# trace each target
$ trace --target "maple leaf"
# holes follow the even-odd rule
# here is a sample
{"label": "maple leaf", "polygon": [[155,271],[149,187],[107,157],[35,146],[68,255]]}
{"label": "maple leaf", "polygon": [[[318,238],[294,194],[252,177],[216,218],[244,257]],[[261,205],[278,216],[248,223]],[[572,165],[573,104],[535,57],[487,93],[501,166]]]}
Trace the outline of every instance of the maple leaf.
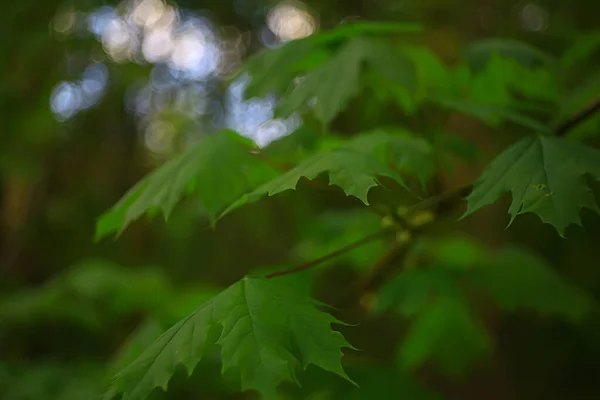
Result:
{"label": "maple leaf", "polygon": [[416,89],[416,69],[411,59],[402,52],[383,41],[362,37],[358,37],[346,42],[335,55],[305,76],[295,89],[284,97],[278,109],[278,115],[288,115],[296,111],[311,100],[315,98],[315,106],[314,110],[316,118],[326,125],[345,107],[348,101],[360,93],[360,75],[363,63],[387,80],[388,84],[401,86],[412,94]]}
{"label": "maple leaf", "polygon": [[491,347],[491,341],[488,333],[472,313],[466,299],[456,296],[444,296],[436,298],[433,303],[413,321],[404,340],[400,346],[398,355],[401,366],[410,369],[423,365],[426,361],[433,360],[448,374],[457,374],[463,372],[470,364],[489,351]]}
{"label": "maple leaf", "polygon": [[317,57],[322,55],[319,49],[315,49],[315,42],[309,37],[288,43],[274,50],[268,49],[262,51],[250,58],[244,67],[242,73],[246,72],[250,75],[251,79],[244,92],[244,97],[249,98],[258,97],[285,92],[289,86],[291,81],[310,65],[306,58],[315,58],[315,52]]}
{"label": "maple leaf", "polygon": [[527,43],[506,38],[494,37],[478,40],[468,45],[464,52],[466,58],[475,69],[479,69],[483,67],[490,57],[499,56],[513,59],[526,67],[535,67],[543,65],[554,67],[556,60],[550,55]]}
{"label": "maple leaf", "polygon": [[523,66],[513,59],[493,55],[487,62],[485,69],[473,77],[470,83],[471,100],[477,103],[509,106],[514,100],[513,92],[517,92],[529,98],[537,100],[556,101],[561,97],[557,78],[550,69],[544,68],[531,69]]}
{"label": "maple leaf", "polygon": [[279,173],[249,154],[248,149],[241,142],[245,140],[232,131],[222,131],[201,140],[186,151],[167,162],[147,176],[126,193],[118,203],[98,220],[96,228],[96,240],[114,232],[121,233],[130,223],[151,210],[159,208],[167,218],[182,196],[187,193],[194,193],[200,200],[212,223],[214,223],[216,215],[241,195],[262,182]]}
{"label": "maple leaf", "polygon": [[436,166],[434,152],[430,143],[422,138],[416,137],[408,131],[402,128],[396,127],[384,127],[357,135],[348,142],[347,146],[366,152],[372,153],[381,162],[386,165],[392,164],[396,171],[417,177],[423,185],[434,175]]}
{"label": "maple leaf", "polygon": [[[354,38],[362,36],[373,36],[388,35],[394,33],[417,33],[421,31],[421,27],[415,24],[399,23],[382,23],[356,22],[343,25],[333,30],[324,32],[304,38],[291,41],[275,49],[266,49],[252,56],[245,64],[241,73],[247,73],[251,76],[251,80],[245,91],[245,97],[258,97],[285,92],[293,80],[304,72],[315,69],[325,61],[331,58],[331,52],[328,48],[334,46],[338,46],[338,42],[350,41]],[[382,65],[382,68],[391,69],[397,68],[393,65]],[[388,62],[394,55],[385,54]],[[395,75],[401,71],[393,71]]]}
{"label": "maple leaf", "polygon": [[370,154],[359,150],[351,145],[343,145],[331,150],[324,150],[305,160],[289,171],[262,185],[255,190],[241,197],[221,214],[218,218],[245,204],[252,203],[265,196],[272,196],[288,190],[294,190],[302,177],[313,180],[323,173],[327,172],[329,176],[329,184],[339,186],[347,195],[356,197],[365,204],[369,204],[367,196],[370,189],[378,185],[377,176],[385,176],[393,179],[405,187],[404,181],[398,173],[380,162],[377,158]]}
{"label": "maple leaf", "polygon": [[566,139],[557,137],[531,136],[523,139],[511,146],[494,159],[475,184],[473,192],[467,197],[468,207],[462,218],[489,204],[493,204],[504,192],[511,191],[513,200],[508,212],[511,216],[510,225],[517,215],[529,212],[537,214],[543,222],[553,225],[560,235],[564,237],[564,231],[571,224],[581,225],[579,213],[581,208],[585,207],[597,212],[599,211],[593,194],[583,178],[586,173],[600,181],[600,151]]}
{"label": "maple leaf", "polygon": [[442,264],[420,269],[409,269],[396,276],[379,290],[374,312],[379,313],[387,310],[391,310],[410,319],[410,327],[397,352],[398,361],[401,367],[410,370],[431,361],[436,363],[445,372],[451,375],[462,373],[480,357],[488,353],[491,345],[489,335],[471,309],[468,299],[460,283],[468,273],[467,269]]}
{"label": "maple leaf", "polygon": [[590,305],[588,296],[575,286],[571,284],[559,275],[548,265],[528,252],[515,247],[510,247],[497,254],[490,254],[479,268],[475,268],[468,279],[472,284],[485,289],[501,308],[507,311],[514,311],[518,309],[527,309],[543,314],[561,317],[567,320],[576,321],[588,311]]}
{"label": "maple leaf", "polygon": [[296,371],[300,368],[306,369],[310,363],[338,375],[354,384],[344,371],[341,364],[342,347],[352,348],[340,333],[331,329],[331,323],[341,323],[332,316],[317,309],[318,302],[278,282],[258,277],[246,277],[225,290],[167,331],[149,347],[141,356],[115,376],[113,383],[104,398],[108,400],[122,392],[124,400],[141,400],[146,398],[155,387],[166,388],[176,366],[183,363],[190,375],[209,347],[217,343],[221,348],[223,374],[230,372],[239,377],[243,390],[256,390],[266,398],[275,398],[278,385],[285,381],[297,383]]}

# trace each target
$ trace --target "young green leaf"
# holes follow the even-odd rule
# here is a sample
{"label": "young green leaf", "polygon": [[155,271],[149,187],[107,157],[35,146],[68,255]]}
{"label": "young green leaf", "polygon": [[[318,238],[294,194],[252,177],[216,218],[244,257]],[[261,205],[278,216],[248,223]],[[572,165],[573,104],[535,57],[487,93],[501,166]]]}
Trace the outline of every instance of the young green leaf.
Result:
{"label": "young green leaf", "polygon": [[379,290],[374,312],[378,313],[390,310],[407,317],[414,317],[427,310],[431,303],[437,296],[450,297],[462,296],[462,290],[458,283],[458,278],[464,276],[464,271],[449,268],[441,265],[436,265],[425,269],[408,269],[397,275]]}
{"label": "young green leaf", "polygon": [[553,102],[558,101],[561,95],[557,77],[553,75],[551,70],[547,68],[526,68],[513,59],[493,55],[487,62],[484,69],[473,77],[470,83],[470,97],[473,102],[484,104],[510,106],[514,99],[513,93],[519,93],[533,100],[543,100]]}
{"label": "young green leaf", "polygon": [[462,297],[448,296],[437,297],[425,311],[418,315],[416,319],[411,325],[408,332],[399,349],[398,357],[402,367],[412,369],[422,365],[429,360],[435,361],[444,372],[453,375],[461,373],[475,361],[491,350],[491,340],[488,333],[472,313],[466,300]]}
{"label": "young green leaf", "polygon": [[422,138],[416,137],[405,129],[394,127],[383,127],[369,132],[359,134],[347,143],[347,146],[366,152],[372,153],[382,164],[391,165],[398,171],[416,177],[424,184],[434,176],[436,165],[434,152],[431,144]]}
{"label": "young green leaf", "polygon": [[469,280],[472,284],[485,289],[501,308],[510,312],[520,309],[532,310],[541,314],[556,316],[575,321],[581,317],[589,308],[589,299],[586,294],[566,281],[541,260],[529,253],[518,248],[511,247],[504,250],[498,254],[487,258],[487,262],[479,268],[473,270]]}
{"label": "young green leaf", "polygon": [[422,26],[414,23],[378,22],[372,22],[358,21],[351,23],[343,24],[330,31],[321,33],[313,37],[316,42],[322,44],[330,44],[340,40],[348,39],[358,36],[375,36],[396,34],[403,33],[422,33]]}
{"label": "young green leaf", "polygon": [[496,157],[475,184],[474,191],[467,197],[468,207],[463,218],[486,205],[493,204],[504,192],[511,191],[513,200],[508,212],[511,216],[511,224],[517,215],[529,212],[535,213],[546,223],[552,224],[563,237],[565,229],[572,224],[581,224],[579,213],[581,208],[585,207],[597,212],[599,211],[593,194],[584,179],[584,174],[588,174],[600,181],[600,151],[566,139],[557,137],[529,136],[514,144]]}
{"label": "young green leaf", "polygon": [[265,196],[271,196],[289,190],[294,190],[302,177],[313,180],[323,173],[329,173],[329,184],[339,186],[347,195],[356,197],[365,204],[369,204],[367,197],[369,190],[378,184],[377,176],[382,176],[391,178],[404,185],[403,180],[397,172],[379,162],[377,158],[370,154],[359,150],[351,146],[341,146],[331,150],[322,151],[307,159],[289,171],[262,185],[255,190],[241,197],[223,212],[220,217],[245,204],[254,202]]}
{"label": "young green leaf", "polygon": [[364,64],[384,78],[389,84],[400,86],[412,94],[416,88],[416,71],[413,63],[404,53],[385,42],[367,38],[359,37],[345,43],[339,51],[330,59],[305,77],[292,92],[285,96],[278,109],[279,115],[288,115],[296,111],[311,100],[315,98],[315,115],[318,120],[327,125],[340,112],[344,109],[349,100],[358,95],[360,91],[360,73]]}
{"label": "young green leaf", "polygon": [[437,96],[431,98],[431,101],[442,107],[450,109],[479,119],[492,126],[497,126],[504,121],[508,121],[529,129],[538,133],[549,133],[548,127],[539,122],[535,119],[520,113],[508,107],[486,103],[479,103],[468,100],[456,99],[447,97]]}
{"label": "young green leaf", "polygon": [[600,48],[600,32],[597,31],[590,34],[577,38],[574,42],[573,46],[568,49],[562,56],[560,62],[562,68],[566,70],[574,67],[585,62],[590,56]]}
{"label": "young green leaf", "polygon": [[[330,52],[327,47],[346,41],[352,42],[356,37],[389,35],[396,33],[417,33],[421,31],[421,27],[415,24],[399,23],[380,23],[359,22],[344,25],[332,30],[289,42],[274,50],[265,50],[251,57],[244,66],[242,73],[247,73],[251,76],[251,80],[245,91],[245,97],[259,97],[271,94],[280,94],[286,91],[294,79],[304,73],[315,69],[330,58]],[[393,64],[384,65],[380,63],[381,68],[393,70],[391,74],[398,75],[404,73]],[[330,72],[341,65],[349,58],[347,54],[336,62],[332,62]],[[396,51],[382,53],[388,62],[397,57]],[[320,83],[326,83],[325,79]]]}
{"label": "young green leaf", "polygon": [[251,79],[244,93],[245,98],[259,97],[263,97],[270,94],[277,94],[285,92],[295,77],[304,71],[303,66],[307,66],[306,59],[314,56],[314,53],[319,53],[310,38],[306,38],[290,42],[274,50],[267,49],[255,55],[246,63],[242,72],[248,73]]}
{"label": "young green leaf", "polygon": [[477,70],[483,68],[489,58],[495,55],[514,59],[522,65],[526,67],[536,67],[542,65],[555,66],[556,60],[548,54],[533,46],[527,43],[504,38],[487,38],[471,43],[464,51],[465,57],[469,62],[473,68]]}
{"label": "young green leaf", "polygon": [[115,206],[98,220],[96,228],[96,240],[112,233],[120,233],[132,222],[153,209],[160,209],[167,218],[175,206],[184,195],[191,192],[198,197],[207,213],[210,220],[214,223],[216,215],[245,192],[268,179],[275,176],[279,173],[249,154],[249,148],[245,148],[241,142],[242,138],[232,131],[224,131],[204,138],[186,151],[158,168],[133,187]]}
{"label": "young green leaf", "polygon": [[190,374],[210,346],[217,344],[222,347],[222,374],[231,373],[238,376],[243,390],[256,390],[266,398],[275,398],[279,384],[286,382],[298,383],[296,373],[299,368],[306,369],[310,363],[352,382],[341,366],[342,347],[351,347],[341,334],[331,329],[331,323],[341,323],[330,315],[316,309],[317,302],[278,282],[262,278],[246,277],[200,307],[192,314],[171,328],[158,339],[135,361],[116,375],[111,387],[105,395],[105,399],[110,399],[123,392],[123,400],[144,400],[156,386],[165,389],[177,365],[184,364]]}

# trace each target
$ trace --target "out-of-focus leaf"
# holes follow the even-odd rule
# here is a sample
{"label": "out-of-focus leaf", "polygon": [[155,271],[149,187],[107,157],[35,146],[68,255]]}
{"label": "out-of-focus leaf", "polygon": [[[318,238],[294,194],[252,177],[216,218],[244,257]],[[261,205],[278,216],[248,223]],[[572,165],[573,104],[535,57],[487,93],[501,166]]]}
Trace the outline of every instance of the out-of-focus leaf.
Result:
{"label": "out-of-focus leaf", "polygon": [[306,38],[288,43],[274,50],[266,49],[250,58],[244,66],[244,72],[249,74],[251,80],[244,92],[245,98],[259,97],[263,97],[270,94],[276,94],[285,92],[294,78],[300,74],[306,67],[311,66],[304,61],[313,53],[317,52],[310,38]]}
{"label": "out-of-focus leaf", "polygon": [[580,37],[573,41],[573,45],[562,55],[560,62],[562,68],[567,69],[572,68],[578,64],[585,62],[590,56],[600,48],[600,32],[593,32],[593,33]]}
{"label": "out-of-focus leaf", "polygon": [[487,331],[472,313],[466,300],[456,296],[440,296],[433,300],[431,305],[424,312],[420,313],[412,323],[406,336],[399,347],[398,354],[400,365],[405,368],[412,369],[420,366],[429,361],[433,361],[445,372],[452,375],[462,373],[474,362],[489,352],[491,348],[491,340]]}
{"label": "out-of-focus leaf", "polygon": [[[265,50],[254,56],[245,63],[242,73],[249,73],[251,81],[245,92],[245,97],[261,97],[270,94],[279,94],[285,92],[296,77],[323,65],[330,53],[325,47],[341,42],[354,39],[363,36],[373,36],[388,35],[396,33],[417,33],[421,31],[421,27],[415,24],[401,23],[380,23],[359,22],[344,25],[332,30],[287,43],[274,50]],[[389,70],[395,76],[402,72],[390,65],[379,65],[385,70]],[[331,68],[343,66],[341,62],[332,62]],[[395,57],[394,52],[383,57]],[[353,75],[348,73],[348,77]],[[382,61],[391,61],[388,59]]]}
{"label": "out-of-focus leaf", "polygon": [[483,69],[489,58],[495,55],[513,59],[517,61],[522,65],[529,68],[539,67],[540,65],[553,66],[557,63],[551,56],[529,44],[522,42],[505,38],[487,38],[473,42],[467,46],[464,52],[466,58],[471,65],[473,69],[478,70]]}
{"label": "out-of-focus leaf", "polygon": [[509,121],[538,133],[550,133],[549,128],[535,119],[523,114],[517,112],[508,107],[490,104],[478,103],[467,100],[456,99],[444,97],[436,97],[431,100],[442,107],[454,110],[461,113],[475,117],[492,126],[497,126],[504,121]]}
{"label": "out-of-focus leaf", "polygon": [[439,239],[432,239],[424,238],[416,242],[413,248],[413,254],[418,257],[432,260],[438,265],[442,265],[447,268],[458,269],[468,269],[479,265],[484,262],[489,255],[487,249],[478,242],[467,236],[458,235],[454,235],[450,237]]}
{"label": "out-of-focus leaf", "polygon": [[99,366],[90,364],[74,363],[69,364],[43,361],[34,365],[19,363],[0,363],[0,386],[2,390],[0,394],[0,400],[37,400],[41,399],[50,400],[77,400],[97,397],[101,389],[101,382],[104,371]]}
{"label": "out-of-focus leaf", "polygon": [[347,39],[359,36],[374,36],[407,33],[421,33],[423,29],[421,25],[413,23],[381,22],[369,22],[360,21],[341,25],[331,31],[325,32],[315,36],[314,40],[319,43],[332,43],[340,40]]}
{"label": "out-of-focus leaf", "polygon": [[416,88],[416,74],[414,66],[410,59],[401,52],[385,42],[359,37],[348,42],[328,61],[305,76],[301,82],[290,93],[285,95],[278,109],[278,115],[286,116],[301,109],[305,104],[314,99],[314,110],[316,118],[327,126],[338,113],[344,109],[349,100],[358,95],[360,91],[360,75],[363,64],[382,76],[391,85],[397,85],[412,94]]}
{"label": "out-of-focus leaf", "polygon": [[551,267],[530,253],[518,248],[507,248],[498,254],[489,256],[486,263],[473,271],[469,279],[477,287],[483,287],[499,305],[508,312],[523,309],[530,310],[541,314],[559,317],[574,321],[578,320],[589,310],[590,300],[587,295],[554,272]]}
{"label": "out-of-focus leaf", "polygon": [[473,77],[471,82],[470,96],[471,100],[477,103],[496,105],[509,106],[514,97],[511,92],[519,93],[533,100],[558,101],[561,96],[558,81],[548,68],[538,68],[532,69],[524,67],[513,59],[493,55],[488,61],[484,69]]}
{"label": "out-of-focus leaf", "polygon": [[433,141],[433,146],[437,153],[441,158],[445,158],[449,155],[455,155],[467,161],[476,161],[481,157],[482,153],[473,142],[467,139],[448,133],[441,131],[436,132]]}
{"label": "out-of-focus leaf", "polygon": [[462,271],[449,269],[442,265],[435,265],[426,269],[408,269],[397,275],[383,286],[378,292],[376,304],[374,308],[374,313],[380,313],[384,311],[391,310],[396,312],[401,315],[408,317],[413,317],[421,313],[439,296],[445,296],[449,297],[458,296],[462,296],[462,292],[458,282],[459,278],[463,275]]}
{"label": "out-of-focus leaf", "polygon": [[360,150],[372,153],[384,164],[391,164],[399,173],[417,177],[423,185],[432,178],[436,167],[433,148],[425,139],[417,137],[406,130],[398,127],[384,127],[368,132],[362,133],[355,136],[347,145]]}
{"label": "out-of-focus leaf", "polygon": [[421,99],[432,93],[443,93],[447,94],[453,91],[453,81],[450,71],[429,48],[421,46],[407,46],[402,49],[416,66],[416,74],[418,83],[417,92],[417,98]]}
{"label": "out-of-focus leaf", "polygon": [[116,313],[130,313],[134,310],[147,309],[159,309],[163,303],[169,299],[171,289],[166,277],[160,270],[150,267],[146,267],[133,270],[101,259],[90,259],[75,265],[68,270],[66,274],[60,277],[61,283],[67,292],[72,293],[80,299],[106,303],[110,305]]}

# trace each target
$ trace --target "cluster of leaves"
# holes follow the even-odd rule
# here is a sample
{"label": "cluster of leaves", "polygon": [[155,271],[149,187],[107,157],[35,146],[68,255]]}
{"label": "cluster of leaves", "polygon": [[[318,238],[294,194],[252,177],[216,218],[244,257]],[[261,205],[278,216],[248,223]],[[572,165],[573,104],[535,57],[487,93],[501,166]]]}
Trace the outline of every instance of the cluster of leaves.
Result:
{"label": "cluster of leaves", "polygon": [[[438,171],[447,149],[439,146],[429,128],[419,132],[400,126],[375,126],[348,139],[329,131],[336,117],[364,92],[373,92],[378,102],[393,102],[408,117],[427,108],[468,114],[492,125],[513,124],[528,134],[496,157],[474,185],[465,216],[497,200],[504,192],[512,192],[511,221],[519,214],[533,212],[563,235],[567,226],[580,223],[580,208],[599,209],[585,179],[586,174],[600,181],[600,152],[568,138],[551,135],[559,121],[548,121],[550,115],[560,110],[558,102],[570,88],[560,80],[561,66],[539,51],[518,43],[489,40],[472,44],[465,53],[467,62],[452,68],[445,66],[428,48],[411,43],[419,28],[411,25],[358,23],[296,41],[258,55],[248,62],[244,71],[252,77],[246,96],[280,95],[278,114],[303,113],[314,118],[326,134],[304,137],[294,134],[260,150],[230,130],[206,137],[143,179],[97,222],[97,239],[118,232],[143,215],[162,211],[167,218],[180,198],[191,193],[201,202],[212,225],[240,206],[295,188],[304,177],[318,186],[320,176],[370,207],[369,190],[390,181],[417,197]],[[330,325],[338,322],[305,293],[288,288],[279,281],[250,276],[232,285],[164,333],[140,357],[117,374],[105,398],[110,399],[122,391],[124,399],[143,399],[157,386],[165,388],[178,363],[186,366],[189,374],[214,344],[220,346],[224,375],[235,377],[243,390],[254,389],[267,398],[275,398],[281,382],[298,382],[297,371],[312,364],[352,381],[341,366],[342,347],[352,347]],[[586,308],[586,297],[552,273],[548,266],[523,251],[508,249],[493,257],[468,246],[472,257],[458,262],[441,256],[431,267],[406,270],[392,280],[379,292],[378,310],[396,310],[413,321],[409,333],[398,349],[401,366],[413,368],[433,359],[447,372],[458,373],[491,348],[491,340],[471,306],[470,286],[480,289],[506,311],[523,308],[564,318],[578,318]],[[276,158],[294,160],[291,166],[276,164],[271,156],[280,152]]]}
{"label": "cluster of leaves", "polygon": [[493,347],[492,339],[474,305],[473,299],[489,298],[504,312],[526,311],[576,322],[589,308],[589,297],[559,276],[543,261],[521,248],[510,247],[497,252],[491,252],[470,238],[458,236],[450,239],[438,240],[425,239],[417,243],[413,251],[419,260],[426,260],[427,264],[413,268],[408,267],[387,283],[379,292],[374,311],[378,313],[392,310],[411,321],[407,335],[398,348],[399,365],[410,370],[433,361],[445,372],[452,375],[465,372],[469,366],[490,352]]}

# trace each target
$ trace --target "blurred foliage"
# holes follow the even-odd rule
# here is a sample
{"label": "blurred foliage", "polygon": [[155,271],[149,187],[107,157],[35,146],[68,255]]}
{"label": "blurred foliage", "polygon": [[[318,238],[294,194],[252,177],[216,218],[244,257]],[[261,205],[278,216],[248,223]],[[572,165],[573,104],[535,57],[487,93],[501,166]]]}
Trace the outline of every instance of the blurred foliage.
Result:
{"label": "blurred foliage", "polygon": [[[106,391],[113,375],[127,366],[174,324],[250,272],[263,275],[310,262],[387,227],[398,229],[402,207],[476,179],[492,157],[529,132],[551,132],[599,96],[600,41],[596,18],[600,5],[593,1],[427,1],[393,0],[289,2],[258,0],[151,2],[25,0],[2,5],[0,111],[3,124],[0,146],[0,400],[87,399]],[[597,399],[600,274],[596,266],[600,219],[587,209],[580,214],[584,226],[568,226],[564,239],[532,215],[519,216],[508,229],[507,202],[502,201],[456,223],[460,212],[436,219],[414,242],[400,272],[389,277],[380,291],[366,293],[355,305],[341,301],[399,239],[391,233],[309,270],[277,280],[336,307],[335,316],[360,325],[336,327],[358,351],[344,351],[343,369],[361,388],[311,366],[300,377],[302,388],[284,384],[279,396],[291,399],[348,399],[404,397],[414,399]],[[254,392],[240,392],[239,381],[221,378],[221,350],[209,348],[189,379],[184,368],[176,368],[167,392],[155,389],[149,399],[256,399]],[[362,185],[361,201],[377,205],[372,211],[328,182],[339,166],[314,164],[314,157],[352,142],[360,149],[373,148],[375,157],[398,182],[380,178]],[[297,188],[223,214],[241,192],[303,162],[314,169],[312,185],[298,175],[268,193],[292,186]],[[123,222],[137,220],[115,240],[93,241],[96,219],[145,175],[162,165],[143,185],[147,198],[132,197],[136,208],[118,211],[98,233],[120,232]],[[210,135],[227,128],[253,140],[267,160],[247,184],[232,188],[239,156],[254,145],[238,135]],[[598,145],[599,112],[570,131],[566,139]],[[210,165],[201,163],[208,139],[221,149]],[[567,179],[570,184],[597,192],[597,183]],[[579,180],[585,171],[573,161],[571,170]],[[158,175],[171,164],[181,175]],[[312,97],[326,102],[312,115]],[[387,132],[403,144],[381,141]],[[347,80],[344,92],[328,85]],[[169,215],[168,224],[157,212],[158,205]],[[323,121],[336,136],[323,136]],[[383,165],[391,156],[399,171]],[[173,15],[173,32],[163,30]],[[210,217],[222,217],[212,229]],[[243,72],[253,77],[248,87]]]}

